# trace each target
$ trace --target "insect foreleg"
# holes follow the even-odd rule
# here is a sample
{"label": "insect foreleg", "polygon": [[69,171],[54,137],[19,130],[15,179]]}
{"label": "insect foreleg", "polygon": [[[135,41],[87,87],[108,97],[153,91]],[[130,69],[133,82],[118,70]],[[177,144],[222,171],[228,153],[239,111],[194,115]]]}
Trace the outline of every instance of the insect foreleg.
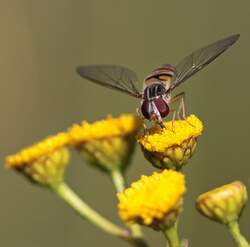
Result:
{"label": "insect foreleg", "polygon": [[145,119],[141,112],[140,108],[138,106],[136,109],[136,112],[140,119],[141,118],[143,122],[144,133],[145,133],[149,130],[148,129],[144,121]]}

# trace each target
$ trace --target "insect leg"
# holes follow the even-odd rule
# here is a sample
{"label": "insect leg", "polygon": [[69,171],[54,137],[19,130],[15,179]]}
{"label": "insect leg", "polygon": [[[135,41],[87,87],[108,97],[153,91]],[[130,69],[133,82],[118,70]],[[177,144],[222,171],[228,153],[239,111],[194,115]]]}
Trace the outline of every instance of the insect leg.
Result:
{"label": "insect leg", "polygon": [[136,112],[139,117],[144,119],[140,110],[138,106],[136,109]]}
{"label": "insect leg", "polygon": [[147,133],[148,129],[144,121],[145,119],[141,112],[139,108],[137,106],[136,111],[136,112],[139,117],[140,118],[141,118],[143,122],[144,134]]}
{"label": "insect leg", "polygon": [[[178,94],[173,97],[170,102],[171,103],[179,102],[180,101],[177,112],[177,115],[179,119],[186,119],[186,115],[185,104],[184,100],[185,94],[186,93],[182,92]],[[183,115],[181,116],[180,117],[180,112]]]}
{"label": "insect leg", "polygon": [[183,239],[182,242],[183,247],[188,247],[189,245],[188,240],[187,239]]}
{"label": "insect leg", "polygon": [[[177,114],[179,119],[185,120],[186,118],[185,101],[184,103],[185,94],[186,93],[182,92],[176,95],[172,98],[170,103],[171,103],[175,102],[180,101],[180,103],[178,107]],[[194,126],[192,124],[187,121],[193,128]],[[182,115],[182,117],[180,117],[180,112]]]}

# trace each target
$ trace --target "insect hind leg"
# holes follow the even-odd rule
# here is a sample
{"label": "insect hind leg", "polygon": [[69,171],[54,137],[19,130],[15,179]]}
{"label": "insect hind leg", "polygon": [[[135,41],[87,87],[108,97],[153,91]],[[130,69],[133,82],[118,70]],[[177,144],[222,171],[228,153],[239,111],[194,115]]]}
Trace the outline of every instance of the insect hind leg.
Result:
{"label": "insect hind leg", "polygon": [[180,100],[179,106],[178,104],[178,109],[177,111],[175,110],[177,113],[178,119],[186,120],[189,124],[193,127],[195,126],[193,125],[189,122],[186,119],[186,113],[185,104],[184,97],[185,99],[185,94],[186,93],[182,92],[176,95],[172,98],[170,103],[179,102]]}
{"label": "insect hind leg", "polygon": [[185,99],[185,94],[186,93],[182,92],[178,94],[173,97],[170,102],[171,103],[179,102],[178,108],[176,109],[174,113],[176,112],[178,117],[178,119],[186,119],[186,113],[185,104],[184,97]]}

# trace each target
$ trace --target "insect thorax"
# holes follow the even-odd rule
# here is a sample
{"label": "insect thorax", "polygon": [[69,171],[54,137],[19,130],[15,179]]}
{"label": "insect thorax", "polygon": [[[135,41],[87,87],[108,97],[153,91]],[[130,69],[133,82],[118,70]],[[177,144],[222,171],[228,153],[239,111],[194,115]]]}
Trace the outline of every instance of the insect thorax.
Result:
{"label": "insect thorax", "polygon": [[156,69],[149,75],[145,78],[144,83],[144,89],[143,87],[144,93],[144,99],[149,100],[157,97],[166,95],[167,92],[170,87],[172,81],[176,74],[174,67],[170,65],[166,64],[161,67]]}
{"label": "insect thorax", "polygon": [[166,91],[165,86],[162,84],[158,82],[154,82],[156,83],[153,83],[145,87],[143,95],[143,99],[146,100],[148,100],[156,98],[160,96],[165,95]]}

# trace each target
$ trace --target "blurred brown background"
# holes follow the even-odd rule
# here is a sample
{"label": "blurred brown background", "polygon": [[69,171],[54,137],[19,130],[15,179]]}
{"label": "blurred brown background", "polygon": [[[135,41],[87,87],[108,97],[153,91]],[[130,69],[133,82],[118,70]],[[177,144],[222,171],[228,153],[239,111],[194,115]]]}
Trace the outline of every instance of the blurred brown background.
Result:
{"label": "blurred brown background", "polygon": [[[211,222],[200,216],[194,207],[194,200],[198,194],[215,186],[235,180],[242,180],[249,188],[250,180],[249,156],[250,96],[249,64],[250,36],[250,2],[245,0],[236,1],[220,0],[200,1],[196,0],[182,1],[134,1],[60,0],[51,1],[14,0],[0,2],[0,58],[1,156],[3,166],[5,156],[50,135],[65,129],[73,123],[85,119],[92,121],[102,118],[109,113],[117,115],[123,112],[134,112],[139,102],[125,95],[102,88],[82,80],[75,72],[75,67],[80,64],[107,63],[125,65],[135,70],[141,79],[157,66],[163,63],[175,63],[193,50],[234,33],[240,33],[241,37],[237,44],[207,68],[193,77],[179,89],[186,91],[186,104],[189,112],[195,113],[204,121],[205,131],[199,143],[198,151],[185,169],[187,175],[188,191],[185,202],[185,207],[180,224],[182,236],[190,239],[190,246],[235,246],[225,228],[221,225]],[[49,191],[30,185],[24,178],[2,167],[0,174],[0,245],[8,247],[77,246],[128,246],[127,244],[108,236],[88,223],[83,221]],[[78,157],[73,156],[67,175],[67,181],[87,202],[106,216],[120,223],[116,210],[115,192],[108,177],[83,164]],[[128,174],[129,183],[135,180],[142,174],[149,174],[154,170],[138,150]],[[154,246],[165,246],[164,239],[161,234],[145,229],[148,241]],[[247,205],[241,221],[241,228],[250,241],[249,223],[250,215],[250,205]]]}

